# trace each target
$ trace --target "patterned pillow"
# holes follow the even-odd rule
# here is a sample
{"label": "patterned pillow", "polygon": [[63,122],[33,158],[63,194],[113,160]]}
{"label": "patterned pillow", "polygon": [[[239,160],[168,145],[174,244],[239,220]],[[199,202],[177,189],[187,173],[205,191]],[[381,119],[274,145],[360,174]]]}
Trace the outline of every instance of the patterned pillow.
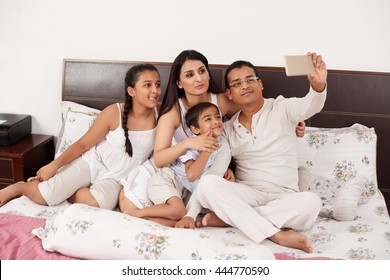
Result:
{"label": "patterned pillow", "polygon": [[55,157],[57,158],[60,155],[71,145],[83,136],[91,126],[96,118],[100,111],[96,109],[72,102],[66,101],[61,102],[61,107],[63,122],[62,127],[58,137],[58,144]]}
{"label": "patterned pillow", "polygon": [[61,101],[60,106],[61,104],[61,111],[62,119],[63,123],[69,110],[70,109],[72,109],[74,111],[88,113],[100,113],[100,110],[89,107],[75,102],[69,101]]}
{"label": "patterned pillow", "polygon": [[299,155],[298,163],[299,167],[305,167],[315,176],[340,182],[346,182],[356,177],[362,177],[366,178],[371,189],[370,193],[374,194],[377,189],[376,160],[376,147],[377,137],[374,128],[369,128],[360,124],[355,124],[350,127],[342,128],[321,128],[307,127],[305,136],[298,139]]}
{"label": "patterned pillow", "polygon": [[305,168],[302,166],[299,170],[299,187],[300,191],[310,191],[316,193],[320,198],[323,206],[319,214],[321,216],[331,218],[342,221],[347,221],[354,220],[358,209],[358,204],[361,199],[363,189],[366,187],[367,181],[362,177],[357,177],[346,182],[326,179],[320,177],[316,177]]}
{"label": "patterned pillow", "polygon": [[[342,219],[353,219],[352,211],[348,212],[353,206],[348,208],[342,206],[346,205],[356,205],[358,202],[363,203],[365,199],[378,194],[377,187],[376,164],[376,145],[377,137],[374,128],[369,128],[360,124],[355,124],[350,127],[340,128],[323,128],[307,127],[306,132],[304,137],[298,139],[299,155],[298,161],[300,180],[299,185],[301,190],[308,190],[316,192],[321,198],[323,203],[322,215],[335,218],[335,210],[336,208],[339,213],[336,215]],[[340,211],[349,213],[344,216]]]}
{"label": "patterned pillow", "polygon": [[33,229],[33,233],[42,239],[42,247],[48,251],[56,251],[65,255],[85,259],[146,259],[150,260],[169,259],[185,260],[198,259],[257,259],[275,259],[273,253],[263,245],[257,244],[248,239],[244,242],[237,242],[210,232],[200,230],[182,229],[166,227],[144,219],[132,217],[122,213],[93,207],[81,204],[73,204],[51,219],[47,220],[44,228]]}

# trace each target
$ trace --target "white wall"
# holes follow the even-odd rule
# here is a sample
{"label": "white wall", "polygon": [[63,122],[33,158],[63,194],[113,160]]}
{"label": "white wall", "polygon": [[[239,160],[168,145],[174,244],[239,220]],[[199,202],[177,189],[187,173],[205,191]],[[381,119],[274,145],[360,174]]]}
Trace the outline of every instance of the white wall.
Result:
{"label": "white wall", "polygon": [[171,61],[184,49],[193,48],[205,54],[211,63],[228,64],[237,59],[248,59],[256,65],[283,66],[283,54],[302,54],[312,50],[322,54],[330,69],[336,69],[390,72],[390,0],[297,0],[293,1],[269,0],[137,0],[0,0],[0,113],[32,114],[33,118],[33,133],[39,133],[56,135],[60,128],[59,103],[61,99],[62,60],[66,58],[81,59],[100,59],[138,61]]}

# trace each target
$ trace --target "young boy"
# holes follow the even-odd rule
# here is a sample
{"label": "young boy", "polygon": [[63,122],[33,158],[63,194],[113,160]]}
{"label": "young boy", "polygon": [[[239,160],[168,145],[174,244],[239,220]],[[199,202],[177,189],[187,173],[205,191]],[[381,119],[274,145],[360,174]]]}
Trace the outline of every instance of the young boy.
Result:
{"label": "young boy", "polygon": [[[128,210],[123,213],[142,218],[147,218],[167,226],[175,226],[177,221],[181,219],[186,213],[186,209],[183,200],[188,200],[190,194],[195,188],[202,174],[210,168],[214,161],[217,151],[212,152],[214,153],[193,150],[189,150],[179,158],[179,159],[168,167],[160,169],[150,180],[147,191],[150,199],[154,205],[140,209]],[[186,124],[194,135],[208,135],[217,138],[223,133],[223,124],[221,115],[218,107],[212,103],[204,102],[196,105],[189,109],[185,117]],[[203,219],[200,225],[217,226],[229,226],[220,220],[212,213],[208,213]],[[229,169],[224,173],[224,178],[230,181],[234,181],[234,173]]]}

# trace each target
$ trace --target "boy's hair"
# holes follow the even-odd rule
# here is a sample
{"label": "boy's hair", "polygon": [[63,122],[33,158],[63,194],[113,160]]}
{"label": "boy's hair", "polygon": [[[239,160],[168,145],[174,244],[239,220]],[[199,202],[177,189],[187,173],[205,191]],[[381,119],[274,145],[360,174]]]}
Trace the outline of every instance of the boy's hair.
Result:
{"label": "boy's hair", "polygon": [[202,112],[206,109],[212,107],[216,108],[219,113],[219,108],[215,104],[208,102],[202,102],[190,108],[187,112],[185,116],[185,122],[188,128],[192,125],[197,128],[199,128],[199,117]]}

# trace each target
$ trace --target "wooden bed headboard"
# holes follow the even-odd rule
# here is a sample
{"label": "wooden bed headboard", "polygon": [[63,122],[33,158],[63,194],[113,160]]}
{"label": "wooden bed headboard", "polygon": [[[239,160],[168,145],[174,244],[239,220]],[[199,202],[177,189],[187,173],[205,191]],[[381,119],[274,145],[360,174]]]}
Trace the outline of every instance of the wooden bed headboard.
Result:
{"label": "wooden bed headboard", "polygon": [[[387,201],[387,205],[390,205],[390,102],[390,73],[329,70],[328,77],[328,94],[325,106],[321,112],[305,122],[308,126],[327,127],[343,127],[358,123],[374,128],[378,136],[377,149],[377,166],[378,184]],[[160,72],[162,83],[162,92],[164,94],[170,70],[171,63],[155,62],[83,60],[64,59],[63,68],[62,100],[72,101],[103,110],[107,105],[124,100],[124,78],[127,71],[131,66],[140,63],[150,63],[155,65]],[[309,83],[306,77],[286,77],[284,68],[278,67],[268,67],[258,66],[257,69],[264,85],[264,97],[275,97],[282,94],[286,97],[304,96],[308,92]],[[224,89],[223,76],[228,65],[222,65],[210,64],[210,71],[217,83]]]}

